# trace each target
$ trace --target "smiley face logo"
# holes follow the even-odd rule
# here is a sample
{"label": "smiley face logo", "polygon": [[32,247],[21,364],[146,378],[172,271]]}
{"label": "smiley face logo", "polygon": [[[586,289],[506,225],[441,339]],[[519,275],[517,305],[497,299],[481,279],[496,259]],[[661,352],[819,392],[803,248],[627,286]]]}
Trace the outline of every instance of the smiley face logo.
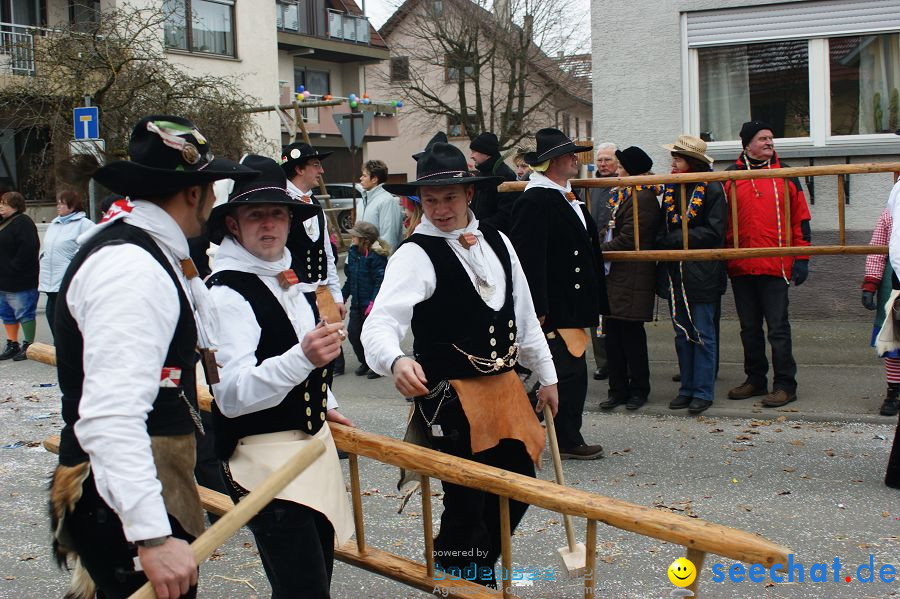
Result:
{"label": "smiley face logo", "polygon": [[692,584],[696,578],[697,572],[696,568],[692,562],[685,558],[679,558],[670,565],[667,572],[670,582],[677,587],[686,587]]}

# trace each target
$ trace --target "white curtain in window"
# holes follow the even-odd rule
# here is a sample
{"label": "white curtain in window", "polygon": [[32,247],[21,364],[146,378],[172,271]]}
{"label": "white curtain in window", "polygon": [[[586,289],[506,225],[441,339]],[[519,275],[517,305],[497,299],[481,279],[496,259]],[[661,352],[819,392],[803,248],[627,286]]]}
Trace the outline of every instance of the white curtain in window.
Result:
{"label": "white curtain in window", "polygon": [[741,125],[750,118],[749,70],[746,45],[729,47],[700,49],[699,54],[700,131],[709,134],[712,141],[738,140]]}
{"label": "white curtain in window", "polygon": [[898,121],[898,103],[900,103],[900,51],[900,35],[896,34],[865,37],[859,55],[859,134],[888,133],[894,132],[900,125]]}
{"label": "white curtain in window", "polygon": [[232,56],[234,55],[234,42],[232,24],[232,6],[207,0],[193,0],[191,4],[192,10],[192,32],[193,50]]}

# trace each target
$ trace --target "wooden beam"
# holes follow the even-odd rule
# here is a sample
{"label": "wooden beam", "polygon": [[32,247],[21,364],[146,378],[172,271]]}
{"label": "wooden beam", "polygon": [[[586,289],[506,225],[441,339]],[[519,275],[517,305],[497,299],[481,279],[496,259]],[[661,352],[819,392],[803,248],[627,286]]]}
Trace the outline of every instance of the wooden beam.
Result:
{"label": "wooden beam", "polygon": [[[608,177],[584,179],[573,179],[569,181],[573,188],[627,187],[637,185],[650,185],[743,180],[822,176],[844,174],[892,173],[900,170],[900,163],[868,163],[785,168],[703,172],[693,173],[635,176],[631,177]],[[528,182],[504,182],[497,189],[501,192],[523,192]]]}
{"label": "wooden beam", "polygon": [[[686,190],[685,184],[679,184],[680,191],[681,213],[682,222],[681,220],[681,227],[683,239],[683,250],[689,250],[688,237],[688,224],[687,213]],[[666,218],[665,213],[663,218]]]}
{"label": "wooden beam", "polygon": [[696,261],[727,260],[745,258],[789,256],[888,254],[887,246],[832,246],[806,246],[755,248],[725,248],[681,250],[644,250],[640,252],[630,251],[613,251],[603,252],[603,260],[618,261],[674,261],[689,260]]}
{"label": "wooden beam", "polygon": [[845,205],[846,203],[844,181],[844,175],[837,175],[837,182],[838,211],[839,231],[839,245],[844,246],[845,244]]}
{"label": "wooden beam", "polygon": [[739,249],[739,238],[738,215],[738,209],[736,193],[736,184],[729,185],[732,223],[733,243],[734,249]]}
{"label": "wooden beam", "polygon": [[352,501],[356,541],[358,551],[361,553],[366,553],[366,548],[364,532],[364,522],[361,498],[361,492],[359,476],[358,460],[358,456],[354,454],[350,454],[348,459],[350,476]]}
{"label": "wooden beam", "polygon": [[639,218],[638,201],[637,194],[638,192],[636,187],[630,188],[632,196],[633,227],[634,251],[640,251],[640,239]]}
{"label": "wooden beam", "polygon": [[433,519],[431,493],[430,477],[422,476],[420,486],[422,509],[424,542],[425,548],[426,570],[427,575],[433,577],[434,575],[434,554]]}
{"label": "wooden beam", "polygon": [[499,503],[500,534],[501,540],[501,575],[499,583],[502,589],[502,596],[506,599],[511,597],[512,559],[511,554],[511,533],[509,499],[505,496],[499,496]]}
{"label": "wooden beam", "polygon": [[693,563],[696,571],[696,576],[694,580],[687,588],[695,593],[695,597],[698,596],[697,593],[700,581],[700,577],[702,572],[706,553],[688,547],[686,558]]}
{"label": "wooden beam", "polygon": [[596,559],[597,547],[597,521],[590,519],[587,521],[586,538],[586,559],[585,570],[584,593],[584,599],[595,599],[595,595],[597,575]]}

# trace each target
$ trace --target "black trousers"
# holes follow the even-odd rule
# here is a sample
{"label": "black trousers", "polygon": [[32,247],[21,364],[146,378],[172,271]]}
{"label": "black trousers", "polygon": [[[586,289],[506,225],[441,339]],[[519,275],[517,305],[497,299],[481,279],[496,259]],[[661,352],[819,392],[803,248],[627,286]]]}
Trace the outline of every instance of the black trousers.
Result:
{"label": "black trousers", "polygon": [[45,314],[51,334],[55,342],[55,307],[58,293],[54,292],[46,292],[47,298],[45,306]]}
{"label": "black trousers", "polygon": [[604,317],[604,329],[606,336],[607,359],[609,371],[609,397],[624,401],[631,397],[648,398],[650,391],[650,375],[646,333],[643,321],[628,321],[610,317]]}
{"label": "black trousers", "polygon": [[364,349],[361,340],[361,333],[366,317],[361,307],[358,308],[354,302],[349,311],[349,315],[347,331],[348,339],[358,360],[361,365],[367,364]]}
{"label": "black trousers", "polygon": [[[97,599],[127,598],[148,581],[143,572],[134,570],[133,558],[137,555],[137,548],[126,541],[120,519],[99,495],[96,489],[93,474],[90,474],[83,484],[81,499],[77,502],[74,511],[66,516],[65,526],[72,539],[73,548],[98,588]],[[194,538],[185,532],[178,522],[170,516],[173,536],[192,542]],[[193,586],[184,597],[196,597],[197,588]]]}
{"label": "black trousers", "polygon": [[597,369],[606,368],[607,366],[606,344],[605,337],[598,337],[596,334],[596,327],[588,329],[591,336],[595,363]]}
{"label": "black trousers", "polygon": [[[501,553],[499,499],[496,495],[447,482],[442,482],[444,492],[440,531],[434,541],[435,561],[444,571],[476,567],[479,573],[477,582],[491,585],[494,581],[493,567]],[[423,411],[441,430],[442,435],[435,435],[434,427],[425,426],[428,437],[434,448],[448,454],[533,477],[535,473],[534,466],[523,444],[519,440],[504,439],[495,447],[475,454],[471,452],[470,429],[459,399],[451,389],[451,397],[443,402],[436,417],[433,416],[440,400],[416,398],[416,414],[421,420]],[[528,504],[511,500],[509,504],[511,532],[515,529],[527,510]],[[480,574],[490,569],[488,577]]]}
{"label": "black trousers", "polygon": [[586,355],[576,358],[569,353],[564,341],[557,333],[554,339],[548,339],[548,345],[551,352],[558,379],[557,387],[559,400],[558,411],[554,421],[557,434],[558,443],[561,449],[570,449],[586,444],[581,432],[582,417],[588,385]]}
{"label": "black trousers", "polygon": [[792,353],[791,331],[788,316],[788,284],[780,277],[761,275],[747,275],[732,278],[732,285],[736,308],[741,328],[741,337],[744,353],[744,367],[747,382],[759,388],[767,388],[768,364],[763,326],[764,319],[768,332],[768,341],[771,346],[773,374],[773,391],[781,389],[789,393],[796,393],[796,365]]}
{"label": "black trousers", "polygon": [[900,423],[895,430],[895,435],[888,463],[885,479],[885,484],[890,488],[900,489]]}
{"label": "black trousers", "polygon": [[[329,599],[334,557],[334,531],[332,525],[324,515],[314,509],[286,500],[274,499],[249,521],[248,526],[254,536],[263,566],[272,589],[272,599],[291,599],[299,597],[314,599]],[[235,503],[247,494],[246,490],[233,483],[228,485],[228,491]]]}

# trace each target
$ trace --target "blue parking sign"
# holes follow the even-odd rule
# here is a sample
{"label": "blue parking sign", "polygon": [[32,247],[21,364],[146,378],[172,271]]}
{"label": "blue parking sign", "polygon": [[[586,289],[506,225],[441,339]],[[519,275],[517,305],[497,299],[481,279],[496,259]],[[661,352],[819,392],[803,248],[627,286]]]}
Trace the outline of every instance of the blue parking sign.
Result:
{"label": "blue parking sign", "polygon": [[78,140],[95,139],[99,139],[99,111],[98,107],[77,107],[73,111],[74,139]]}

